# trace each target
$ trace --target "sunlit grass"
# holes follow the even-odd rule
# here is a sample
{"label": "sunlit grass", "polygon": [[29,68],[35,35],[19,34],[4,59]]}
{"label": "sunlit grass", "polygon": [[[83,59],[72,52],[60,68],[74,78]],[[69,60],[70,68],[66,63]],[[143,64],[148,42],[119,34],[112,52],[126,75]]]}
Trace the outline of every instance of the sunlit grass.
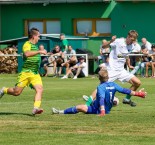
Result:
{"label": "sunlit grass", "polygon": [[[97,145],[101,144],[108,145],[126,145],[124,144],[133,145],[155,145],[155,99],[155,94],[154,85],[155,79],[145,78],[141,79],[143,87],[147,90],[148,94],[147,98],[143,99],[135,97],[132,99],[137,103],[137,107],[131,107],[127,105],[123,105],[121,102],[124,96],[124,95],[118,93],[115,95],[119,98],[120,102],[119,106],[113,108],[110,114],[103,117],[99,117],[95,115],[87,115],[80,113],[76,115],[51,115],[51,107],[54,107],[62,109],[84,103],[82,99],[83,94],[89,95],[96,87],[99,83],[97,78],[94,79],[90,77],[85,79],[80,79],[74,80],[70,79],[66,80],[62,80],[57,78],[47,77],[49,78],[43,78],[44,90],[42,105],[44,112],[42,115],[34,116],[36,117],[31,116],[31,113],[33,106],[34,91],[27,87],[22,94],[17,97],[6,95],[0,100],[0,144],[5,145],[24,145],[62,145]],[[16,79],[16,75],[0,75],[0,87],[6,86],[10,87],[15,85]],[[118,83],[124,87],[129,87],[129,84],[124,84]]]}

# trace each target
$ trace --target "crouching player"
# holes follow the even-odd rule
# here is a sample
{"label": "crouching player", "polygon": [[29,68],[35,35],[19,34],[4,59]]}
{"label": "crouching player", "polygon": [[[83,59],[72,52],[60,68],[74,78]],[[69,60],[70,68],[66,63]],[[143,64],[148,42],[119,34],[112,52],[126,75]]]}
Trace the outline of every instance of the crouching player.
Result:
{"label": "crouching player", "polygon": [[54,108],[52,108],[52,113],[55,114],[75,114],[79,112],[83,112],[87,114],[99,114],[99,116],[104,116],[105,114],[109,114],[111,109],[113,106],[113,102],[115,94],[117,91],[121,93],[130,95],[135,96],[142,97],[140,98],[145,98],[145,97],[147,93],[142,90],[138,92],[133,91],[129,89],[123,88],[117,84],[113,82],[108,82],[108,74],[107,70],[100,70],[98,74],[99,74],[100,86],[99,84],[97,88],[96,101],[95,99],[91,106],[83,105],[78,105],[74,107],[68,108],[64,110],[58,110]]}

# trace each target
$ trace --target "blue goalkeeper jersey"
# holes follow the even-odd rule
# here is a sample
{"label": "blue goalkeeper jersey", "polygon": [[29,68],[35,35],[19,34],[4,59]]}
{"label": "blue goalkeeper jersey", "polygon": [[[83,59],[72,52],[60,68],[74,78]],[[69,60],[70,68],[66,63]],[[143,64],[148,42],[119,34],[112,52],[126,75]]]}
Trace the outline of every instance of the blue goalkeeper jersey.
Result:
{"label": "blue goalkeeper jersey", "polygon": [[124,94],[130,94],[131,92],[131,90],[129,89],[123,88],[117,84],[113,82],[103,82],[105,83],[101,83],[97,88],[96,100],[93,102],[93,106],[98,110],[100,110],[100,106],[104,106],[105,108],[105,112],[106,114],[110,113],[110,111],[113,105],[113,102],[115,94],[117,91]]}

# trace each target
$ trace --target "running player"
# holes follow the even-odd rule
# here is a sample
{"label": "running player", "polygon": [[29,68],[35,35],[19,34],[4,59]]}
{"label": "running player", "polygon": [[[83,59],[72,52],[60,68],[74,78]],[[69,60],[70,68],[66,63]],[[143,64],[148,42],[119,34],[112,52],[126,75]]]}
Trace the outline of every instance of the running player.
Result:
{"label": "running player", "polygon": [[40,76],[38,72],[41,60],[41,58],[40,54],[45,54],[48,52],[45,50],[39,50],[37,45],[38,41],[40,38],[40,34],[38,29],[34,28],[32,28],[29,32],[28,38],[30,39],[24,43],[26,44],[23,45],[23,59],[24,63],[23,64],[21,73],[18,76],[16,85],[12,88],[3,87],[0,91],[0,97],[2,98],[3,95],[6,94],[17,96],[21,94],[23,90],[26,86],[29,86],[35,90],[34,105],[32,112],[33,115],[38,114],[40,114],[44,111],[39,107],[41,106],[41,102],[43,89],[42,81]]}

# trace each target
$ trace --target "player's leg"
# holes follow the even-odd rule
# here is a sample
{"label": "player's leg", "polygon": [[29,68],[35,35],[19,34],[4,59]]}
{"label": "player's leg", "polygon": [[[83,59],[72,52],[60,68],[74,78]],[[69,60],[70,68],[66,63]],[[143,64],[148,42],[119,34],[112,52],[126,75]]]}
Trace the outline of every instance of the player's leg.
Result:
{"label": "player's leg", "polygon": [[[128,82],[132,84],[133,85],[129,88],[134,91],[137,90],[137,89],[141,84],[140,80],[135,76],[127,71],[128,70],[123,69],[125,70],[120,71],[118,76],[118,80],[122,82]],[[135,105],[137,104],[132,101],[131,100],[131,95],[126,95],[126,96],[123,100],[123,104],[128,104],[133,107],[137,106]]]}
{"label": "player's leg", "polygon": [[0,91],[0,98],[2,98],[4,94],[7,94],[15,96],[19,96],[22,92],[24,88],[15,86],[16,87],[11,88],[3,87]]}
{"label": "player's leg", "polygon": [[36,93],[34,97],[34,107],[32,111],[33,116],[34,115],[37,114],[41,114],[43,111],[44,110],[39,107],[41,107],[42,95],[43,91],[43,87],[41,77],[37,74],[33,74],[33,76],[31,78],[30,82],[35,90]]}
{"label": "player's leg", "polygon": [[[141,81],[135,76],[133,77],[129,80],[129,83],[133,84],[132,85],[130,88],[131,90],[136,91],[141,84]],[[137,106],[135,105],[137,104],[132,101],[131,100],[131,95],[126,95],[126,98],[123,99],[123,103],[126,104],[128,104],[132,106],[133,107]]]}
{"label": "player's leg", "polygon": [[52,113],[55,114],[76,114],[80,112],[86,113],[88,109],[89,108],[85,105],[76,105],[78,106],[71,107],[64,110],[60,110],[53,108],[52,109]]}
{"label": "player's leg", "polygon": [[27,80],[28,75],[25,74],[27,73],[20,73],[18,77],[17,76],[17,81],[16,86],[11,88],[3,87],[0,91],[0,98],[2,98],[4,94],[9,94],[10,95],[17,96],[21,94],[25,86],[27,86],[28,82],[28,78]]}
{"label": "player's leg", "polygon": [[83,95],[83,99],[86,101],[86,105],[89,106],[92,104],[93,100],[95,100],[97,91],[96,88],[89,97],[85,95]]}

